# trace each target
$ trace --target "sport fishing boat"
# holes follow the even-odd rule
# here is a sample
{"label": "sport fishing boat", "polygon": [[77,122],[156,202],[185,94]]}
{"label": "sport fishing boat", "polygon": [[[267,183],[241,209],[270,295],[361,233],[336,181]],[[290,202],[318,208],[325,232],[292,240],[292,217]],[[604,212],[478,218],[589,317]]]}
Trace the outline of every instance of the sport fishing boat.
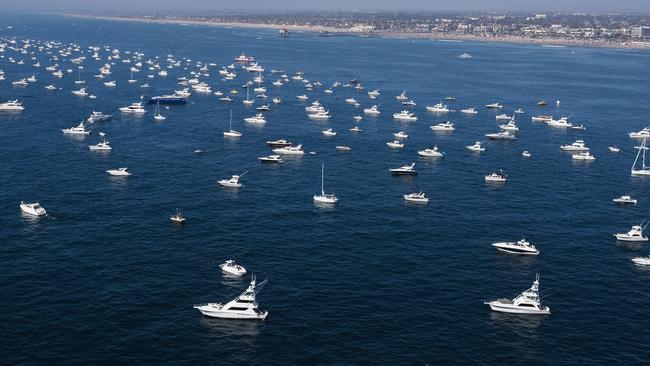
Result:
{"label": "sport fishing boat", "polygon": [[226,274],[232,275],[235,276],[242,276],[246,274],[246,269],[242,266],[236,263],[233,259],[228,259],[230,260],[227,260],[223,263],[219,265],[220,269]]}
{"label": "sport fishing boat", "polygon": [[127,177],[133,175],[128,171],[127,167],[121,167],[123,168],[105,170],[107,171],[105,172],[112,176]]}
{"label": "sport fishing boat", "polygon": [[522,239],[516,242],[501,242],[493,243],[492,245],[499,250],[504,252],[513,254],[532,255],[538,255],[539,251],[536,247],[524,239]]}
{"label": "sport fishing boat", "polygon": [[622,195],[622,196],[615,198],[612,201],[616,204],[623,204],[621,205],[630,204],[637,204],[637,200],[635,199],[630,195]]}
{"label": "sport fishing boat", "polygon": [[471,107],[469,108],[468,108],[460,110],[461,113],[471,115],[476,115],[478,114],[478,110],[477,112],[476,108]]}
{"label": "sport fishing boat", "polygon": [[483,303],[489,305],[493,311],[498,312],[521,314],[525,314],[546,315],[550,314],[550,308],[547,306],[543,306],[541,300],[539,293],[539,274],[537,274],[536,278],[531,287],[512,300],[503,298],[491,301],[489,301]]}
{"label": "sport fishing boat", "polygon": [[511,132],[507,130],[506,131],[502,131],[497,133],[491,133],[484,135],[490,139],[495,140],[512,140],[516,139],[516,136]]}
{"label": "sport fishing boat", "polygon": [[304,151],[302,150],[302,146],[300,143],[299,145],[293,146],[285,146],[274,149],[272,151],[277,154],[282,155],[304,155]]}
{"label": "sport fishing boat", "polygon": [[285,160],[281,159],[280,155],[271,155],[267,156],[259,157],[258,160],[259,160],[263,163],[271,163],[280,164],[285,162],[283,161]]}
{"label": "sport fishing boat", "polygon": [[491,109],[501,109],[503,107],[500,103],[496,102],[495,102],[493,103],[492,103],[485,105],[486,108]]}
{"label": "sport fishing boat", "polygon": [[88,116],[87,120],[89,123],[102,122],[108,121],[112,119],[112,115],[105,114],[101,112],[99,112],[93,111],[89,117]]}
{"label": "sport fishing boat", "polygon": [[428,106],[426,107],[427,111],[434,113],[447,113],[452,111],[445,105],[441,102],[440,102],[432,106]]}
{"label": "sport fishing boat", "polygon": [[256,299],[257,295],[268,281],[268,278],[256,286],[256,278],[253,274],[249,287],[243,293],[233,300],[225,304],[217,303],[211,303],[194,305],[194,308],[198,310],[204,315],[209,317],[233,319],[265,319],[268,314],[268,310],[261,310]]}
{"label": "sport fishing boat", "polygon": [[451,132],[455,130],[454,125],[455,124],[449,121],[448,122],[440,123],[439,124],[430,126],[431,130],[437,132]]}
{"label": "sport fishing boat", "polygon": [[434,146],[430,148],[425,148],[424,150],[420,150],[418,151],[418,155],[424,157],[443,157],[444,153],[439,151],[438,146]]}
{"label": "sport fishing boat", "polygon": [[170,216],[170,220],[174,223],[179,224],[184,224],[184,223],[186,220],[184,216],[183,217],[179,209],[177,208],[176,212],[175,214]]}
{"label": "sport fishing boat", "polygon": [[476,152],[483,152],[485,151],[485,147],[483,147],[481,142],[480,141],[476,141],[475,144],[466,146],[466,149]]}
{"label": "sport fishing boat", "polygon": [[102,137],[102,141],[95,145],[90,145],[88,146],[91,151],[105,151],[107,152],[112,150],[112,148],[109,143],[106,139],[105,137],[105,133],[101,132],[98,134]]}
{"label": "sport fishing boat", "polygon": [[539,115],[535,116],[532,116],[531,119],[534,122],[547,122],[553,120],[553,117],[549,115]]}
{"label": "sport fishing boat", "polygon": [[628,232],[624,233],[618,233],[614,234],[617,240],[622,241],[630,241],[635,242],[644,241],[648,241],[648,237],[642,235],[644,230],[648,225],[648,222],[643,221],[640,225],[634,225]]}
{"label": "sport fishing boat", "polygon": [[390,173],[393,175],[417,175],[417,171],[414,169],[415,165],[415,163],[411,163],[410,165],[405,165],[398,168],[393,168],[389,169]]}
{"label": "sport fishing boat", "polygon": [[387,146],[392,149],[397,149],[404,148],[405,145],[398,140],[394,140],[386,143]]}
{"label": "sport fishing boat", "polygon": [[281,147],[292,146],[293,144],[285,139],[280,139],[276,140],[266,141],[266,145],[270,147]]}
{"label": "sport fishing boat", "polygon": [[365,115],[374,116],[379,116],[380,114],[380,112],[377,105],[373,105],[372,107],[364,109],[364,113]]}
{"label": "sport fishing boat", "polygon": [[587,152],[581,152],[577,154],[573,154],[572,157],[573,160],[590,161],[592,161],[596,159],[590,152],[586,151]]}
{"label": "sport fishing boat", "polygon": [[63,134],[70,135],[88,135],[92,132],[91,131],[85,128],[85,126],[83,122],[82,122],[77,126],[73,127],[64,129],[61,130]]}
{"label": "sport fishing boat", "polygon": [[47,214],[46,210],[42,207],[40,205],[38,202],[29,203],[23,202],[21,200],[20,207],[21,211],[26,214],[34,216],[43,216]]}
{"label": "sport fishing boat", "polygon": [[240,175],[233,175],[231,178],[227,179],[222,179],[218,181],[218,184],[225,187],[234,188],[239,188],[243,186],[244,185],[239,182],[241,176],[242,176],[247,172],[245,172]]}
{"label": "sport fishing boat", "polygon": [[631,259],[632,262],[638,265],[642,265],[646,266],[650,265],[650,256],[646,256],[648,257],[636,257]]}
{"label": "sport fishing boat", "polygon": [[417,118],[414,113],[412,113],[406,110],[401,111],[401,112],[393,114],[393,117],[395,120],[408,122],[417,121]]}
{"label": "sport fishing boat", "polygon": [[577,140],[571,144],[567,144],[563,145],[560,146],[560,149],[564,151],[581,152],[585,152],[590,150],[590,148],[588,148],[583,140]]}
{"label": "sport fishing boat", "polygon": [[650,137],[650,127],[646,127],[641,130],[637,132],[631,132],[628,134],[630,138],[645,138],[643,139]]}
{"label": "sport fishing boat", "polygon": [[502,170],[497,171],[499,172],[494,172],[490,174],[485,176],[485,181],[489,183],[504,183],[507,181],[507,177],[503,172]]}
{"label": "sport fishing boat", "polygon": [[429,198],[421,191],[416,193],[411,193],[403,195],[404,200],[408,202],[421,203],[427,203],[429,202]]}

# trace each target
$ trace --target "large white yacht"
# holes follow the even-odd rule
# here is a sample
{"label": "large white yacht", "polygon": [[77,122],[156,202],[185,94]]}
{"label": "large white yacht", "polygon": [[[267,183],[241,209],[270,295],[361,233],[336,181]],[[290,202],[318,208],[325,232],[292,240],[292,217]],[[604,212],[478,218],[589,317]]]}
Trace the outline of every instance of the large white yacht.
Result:
{"label": "large white yacht", "polygon": [[498,312],[522,314],[532,314],[545,315],[550,314],[550,308],[547,306],[543,306],[539,293],[539,274],[537,274],[536,278],[531,287],[523,292],[512,300],[504,298],[485,302],[484,303],[490,306],[493,311]]}
{"label": "large white yacht", "polygon": [[107,171],[105,172],[112,176],[125,177],[127,177],[133,175],[129,172],[127,167],[123,167],[121,168],[105,170]]}
{"label": "large white yacht", "polygon": [[636,242],[641,241],[648,241],[648,237],[643,235],[644,229],[648,226],[648,222],[643,222],[639,225],[634,225],[628,232],[624,233],[618,233],[614,234],[617,240],[622,241],[632,241]]}
{"label": "large white yacht", "polygon": [[322,109],[324,110],[319,110],[318,112],[311,114],[310,114],[307,116],[311,119],[324,120],[326,120],[332,117],[331,116],[328,110],[326,110]]}
{"label": "large white yacht", "polygon": [[79,125],[74,127],[63,129],[61,130],[63,134],[72,135],[88,135],[92,132],[90,130],[86,129],[83,120]]}
{"label": "large white yacht", "polygon": [[256,278],[253,274],[249,287],[243,293],[233,300],[225,304],[217,303],[198,304],[193,307],[198,310],[204,315],[209,317],[233,319],[265,319],[269,311],[260,309],[256,298],[258,293],[268,281],[268,278],[256,286]]}
{"label": "large white yacht", "polygon": [[9,100],[9,101],[2,103],[0,103],[0,111],[20,111],[24,110],[24,107],[22,103],[17,100]]}
{"label": "large white yacht", "polygon": [[569,121],[568,123],[568,118],[566,117],[561,117],[561,118],[557,120],[551,119],[547,121],[546,122],[547,125],[551,127],[558,128],[569,128],[573,126]]}
{"label": "large white yacht", "polygon": [[628,134],[630,138],[646,138],[650,137],[650,127],[646,127],[641,130],[637,132],[631,132]]}
{"label": "large white yacht", "polygon": [[128,114],[142,114],[146,113],[143,103],[139,102],[135,102],[128,106],[122,107],[119,108],[120,112]]}
{"label": "large white yacht", "polygon": [[274,149],[272,151],[277,154],[282,155],[304,155],[304,150],[302,150],[302,146],[300,143],[299,145],[293,146],[286,146]]}
{"label": "large white yacht", "polygon": [[455,130],[454,123],[453,123],[449,121],[448,122],[440,123],[439,124],[430,126],[431,130],[437,132],[451,132]]}
{"label": "large white yacht", "polygon": [[420,192],[412,193],[407,194],[403,195],[404,200],[408,202],[421,203],[428,203],[429,201],[429,197],[427,197],[421,190]]}
{"label": "large white yacht", "polygon": [[532,255],[539,255],[539,250],[535,246],[524,239],[522,239],[516,242],[501,242],[493,243],[492,245],[499,250],[505,252],[513,254]]}
{"label": "large white yacht", "polygon": [[259,113],[254,116],[245,118],[244,117],[244,121],[248,123],[259,124],[264,124],[267,122],[263,114],[261,113]]}
{"label": "large white yacht", "polygon": [[439,103],[438,103],[433,106],[428,106],[426,107],[427,111],[434,113],[447,113],[453,111],[449,109],[447,105],[445,105],[441,102]]}
{"label": "large white yacht", "polygon": [[413,121],[417,121],[417,116],[415,116],[415,114],[410,112],[406,110],[401,111],[401,112],[393,114],[393,118],[396,120],[409,122]]}
{"label": "large white yacht", "polygon": [[583,140],[577,140],[571,144],[567,144],[563,145],[560,146],[560,149],[564,151],[583,152],[589,151],[591,149],[589,148],[588,148]]}
{"label": "large white yacht", "polygon": [[224,273],[235,276],[242,276],[246,274],[247,273],[246,269],[242,266],[236,263],[233,259],[228,259],[230,260],[227,260],[223,263],[219,265],[220,268]]}
{"label": "large white yacht", "polygon": [[438,147],[434,146],[430,148],[426,148],[423,150],[419,150],[418,153],[419,156],[428,157],[443,157],[444,153],[440,151]]}
{"label": "large white yacht", "polygon": [[[650,176],[650,167],[645,166],[645,161],[646,151],[649,149],[646,145],[646,139],[644,138],[640,146],[635,148],[639,150],[636,156],[633,164],[631,168],[631,175],[636,176]],[[636,166],[639,159],[639,156],[642,156],[640,170]]]}
{"label": "large white yacht", "polygon": [[43,216],[47,214],[46,210],[42,207],[40,205],[38,202],[30,203],[22,202],[21,200],[20,207],[21,211],[26,214],[34,216]]}
{"label": "large white yacht", "polygon": [[393,168],[389,169],[390,173],[393,175],[417,175],[417,171],[414,169],[415,165],[415,163],[411,163],[410,165],[405,165],[398,168]]}
{"label": "large white yacht", "polygon": [[338,202],[338,198],[333,194],[326,194],[324,191],[324,164],[322,164],[321,185],[321,194],[319,195],[315,195],[314,194],[313,199],[315,203],[334,204]]}

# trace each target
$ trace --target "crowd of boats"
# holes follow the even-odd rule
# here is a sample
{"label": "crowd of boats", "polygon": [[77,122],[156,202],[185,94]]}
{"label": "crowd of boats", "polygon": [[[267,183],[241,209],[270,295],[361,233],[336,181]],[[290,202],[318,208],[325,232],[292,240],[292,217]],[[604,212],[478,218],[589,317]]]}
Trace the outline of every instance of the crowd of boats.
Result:
{"label": "crowd of boats", "polygon": [[[89,47],[86,51],[79,46],[50,42],[39,44],[28,41],[0,40],[0,54],[12,49],[16,55],[34,55],[36,51],[49,50],[51,65],[44,68],[57,79],[74,72],[71,68],[64,70],[62,63],[69,62],[78,67],[77,80],[73,81],[80,88],[70,92],[76,96],[94,98],[80,72],[88,58],[103,63],[94,78],[104,80],[110,76],[118,62],[129,65],[129,77],[127,84],[136,84],[135,74],[149,70],[148,79],[168,77],[170,72],[192,64],[190,59],[178,59],[168,54],[166,59],[154,58],[145,59],[144,53],[117,50],[106,47]],[[196,70],[177,78],[177,82],[182,88],[171,93],[157,96],[142,96],[138,101],[116,108],[121,114],[141,116],[147,113],[147,104],[155,105],[154,120],[162,122],[166,118],[161,112],[161,105],[185,105],[193,93],[214,94],[224,103],[234,103],[239,90],[212,91],[212,86],[201,79],[210,75],[210,70],[219,67],[213,63],[195,62]],[[241,103],[252,107],[259,99],[263,104],[255,107],[255,114],[244,118],[244,122],[257,125],[267,123],[266,114],[271,108],[271,104],[264,101],[268,98],[263,74],[265,70],[253,57],[242,54],[234,59],[235,63],[220,68],[218,72],[224,82],[236,79],[238,71],[252,77],[242,87],[246,89],[246,98]],[[250,284],[242,294],[226,304],[214,303],[194,305],[203,314],[211,317],[249,319],[265,319],[269,312],[259,309],[256,296],[268,280],[257,283],[253,274]],[[502,299],[485,302],[492,310],[501,312],[535,314],[550,314],[550,309],[542,304],[539,294],[539,274],[531,287],[512,300]],[[316,88],[322,87],[324,95],[331,95],[339,88],[349,88],[362,94],[366,87],[357,79],[344,84],[336,82],[327,88],[319,82],[308,80],[303,72],[298,71],[292,77],[280,70],[271,70],[270,75],[277,78],[270,84],[276,89],[295,81],[314,97]],[[259,157],[259,162],[267,164],[284,164],[283,157],[305,155],[304,147],[283,138],[266,142],[273,154]],[[526,112],[518,107],[511,116],[503,112],[495,116],[499,130],[484,136],[491,140],[515,140],[519,129],[517,118]],[[631,139],[642,139],[630,172],[634,176],[650,176],[650,169],[645,162],[650,127],[628,133]],[[60,129],[64,135],[88,136],[93,132],[88,127],[113,120],[111,114],[94,111],[90,115],[71,127]],[[394,98],[401,110],[392,114],[394,120],[400,122],[417,122],[418,118],[415,109],[417,103],[404,91]],[[308,94],[300,94],[294,98],[305,105],[306,117],[311,120],[326,121],[332,118],[331,111],[318,100],[310,101]],[[538,255],[541,250],[523,238],[517,241],[492,243],[499,252],[516,255]],[[582,138],[558,147],[562,151],[571,152],[573,160],[592,161],[596,159]],[[555,118],[549,115],[531,116],[532,122],[542,122],[553,128],[585,130],[585,125],[570,122],[568,117]],[[325,163],[321,167],[320,191],[313,195],[313,202],[320,205],[336,205],[340,197],[325,191]],[[348,130],[352,133],[363,132],[358,123],[366,118],[376,118],[381,115],[380,105],[373,103],[351,118],[356,124]],[[644,231],[649,223],[645,221],[625,232],[612,234],[619,241],[647,241]],[[439,116],[457,112],[448,106],[456,98],[448,97],[443,101],[425,107],[426,111]],[[40,217],[48,214],[38,202],[20,202],[20,209],[26,215]],[[243,187],[242,178],[247,171],[217,181],[218,185],[232,190]],[[389,173],[394,176],[416,176],[415,162],[389,168]],[[221,270],[228,275],[243,276],[248,272],[233,260],[229,260],[220,265]],[[104,132],[99,132],[100,141],[87,147],[91,152],[109,152],[113,149]],[[424,191],[403,193],[403,201],[418,204],[427,204],[430,199]],[[400,129],[386,145],[391,149],[403,149],[409,135]],[[0,103],[0,111],[18,113],[26,109],[21,101],[15,99]],[[500,169],[484,176],[487,184],[505,184],[510,178]],[[418,150],[418,156],[426,158],[442,158],[447,155],[435,145]],[[429,126],[434,133],[451,133],[456,130],[456,123],[448,121]],[[105,170],[109,176],[123,178],[133,175],[126,166]],[[228,129],[223,131],[224,138],[236,139],[242,137],[243,133],[233,129],[231,109]],[[34,75],[11,82],[14,87],[28,87],[39,80]],[[637,204],[637,200],[628,194],[613,199],[614,204]],[[465,147],[472,153],[484,153],[486,148],[481,140]],[[174,224],[183,225],[186,220],[178,208],[169,218]],[[478,115],[478,106],[460,109],[459,114]],[[336,137],[338,132],[329,127],[321,132],[326,139]],[[378,88],[365,93],[371,102],[382,94]],[[635,264],[650,265],[650,256],[631,259]],[[504,107],[497,101],[485,105],[485,109],[500,110]],[[356,97],[345,98],[345,103],[358,107],[362,106]],[[104,87],[117,88],[117,79],[102,82]],[[52,83],[44,87],[49,91],[63,90]],[[351,147],[337,144],[337,151],[349,152]],[[272,98],[274,106],[284,103],[279,95]],[[608,146],[609,151],[616,153],[622,150],[616,146]],[[523,158],[531,158],[532,154],[525,149],[521,154]],[[139,86],[144,91],[151,88],[148,82]],[[0,70],[1,81],[6,78],[5,72]],[[40,61],[32,65],[40,71]],[[9,62],[19,63],[12,57],[8,57]],[[547,103],[541,100],[538,105],[542,106]]]}

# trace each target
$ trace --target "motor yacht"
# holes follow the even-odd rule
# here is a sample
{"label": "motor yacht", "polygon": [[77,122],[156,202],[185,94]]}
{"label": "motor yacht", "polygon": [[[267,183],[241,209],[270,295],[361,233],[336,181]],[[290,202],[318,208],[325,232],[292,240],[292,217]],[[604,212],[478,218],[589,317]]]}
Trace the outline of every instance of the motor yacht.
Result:
{"label": "motor yacht", "polygon": [[646,256],[648,257],[636,257],[631,259],[632,262],[638,265],[643,265],[647,266],[650,265],[650,256]]}
{"label": "motor yacht", "polygon": [[244,121],[248,123],[259,124],[264,124],[267,122],[263,114],[261,113],[259,113],[254,116],[245,118],[244,117]]}
{"label": "motor yacht", "polygon": [[489,183],[504,183],[507,181],[507,177],[503,172],[502,170],[497,171],[499,172],[494,172],[490,174],[485,176],[485,181]]}
{"label": "motor yacht", "polygon": [[282,155],[304,155],[304,151],[302,150],[302,146],[300,143],[299,145],[293,146],[287,146],[274,149],[272,151],[277,154]]}
{"label": "motor yacht", "polygon": [[495,117],[497,121],[506,120],[511,120],[512,118],[512,116],[508,116],[507,114],[503,113],[504,114],[499,114],[495,116]]}
{"label": "motor yacht", "polygon": [[552,119],[547,121],[546,120],[546,124],[551,127],[558,128],[569,128],[573,126],[568,120],[566,116],[561,118],[557,120]]}
{"label": "motor yacht", "polygon": [[567,144],[563,145],[560,146],[560,149],[564,151],[579,152],[586,152],[590,150],[590,148],[588,148],[583,140],[577,140],[571,144]]}
{"label": "motor yacht", "polygon": [[516,242],[498,242],[492,244],[495,248],[506,253],[528,255],[539,255],[539,250],[535,246],[524,239],[522,239]]}
{"label": "motor yacht", "polygon": [[417,121],[417,118],[414,113],[412,113],[406,110],[404,110],[399,113],[396,113],[392,115],[395,120],[409,122],[413,121]]}
{"label": "motor yacht", "polygon": [[270,147],[283,147],[290,146],[294,145],[290,142],[284,139],[278,139],[280,140],[276,140],[266,141],[266,145]]}
{"label": "motor yacht", "polygon": [[330,118],[331,118],[331,116],[327,110],[321,110],[316,113],[310,114],[307,116],[311,119],[322,120],[326,120]]}
{"label": "motor yacht", "polygon": [[420,192],[414,193],[404,194],[403,196],[404,200],[408,202],[421,203],[427,203],[429,202],[429,198],[421,191]]}
{"label": "motor yacht", "polygon": [[72,94],[79,96],[87,96],[88,94],[88,93],[85,88],[79,88],[81,89],[72,91]]}
{"label": "motor yacht", "polygon": [[414,107],[418,104],[412,100],[408,101],[405,101],[401,103],[403,105],[409,107]]}
{"label": "motor yacht", "polygon": [[637,204],[637,200],[632,197],[633,196],[627,195],[622,195],[622,196],[615,198],[612,201],[617,204],[623,204],[621,205],[630,204]]}
{"label": "motor yacht", "polygon": [[420,150],[418,151],[418,155],[424,157],[443,157],[444,153],[438,150],[440,149],[436,146],[434,146],[430,148],[425,148],[424,150]]}
{"label": "motor yacht", "polygon": [[507,131],[503,131],[496,133],[491,133],[484,135],[490,139],[495,140],[512,140],[516,139],[516,136],[510,131],[505,130]]}
{"label": "motor yacht", "polygon": [[415,163],[411,163],[410,165],[405,165],[398,168],[393,168],[389,169],[390,173],[393,175],[417,175],[417,171],[414,169],[415,165]]}
{"label": "motor yacht", "polygon": [[650,137],[650,127],[646,127],[641,130],[637,132],[631,132],[628,134],[630,138],[646,138]]}
{"label": "motor yacht", "polygon": [[549,115],[538,115],[536,116],[532,116],[531,119],[534,122],[548,122],[554,119],[553,118],[553,117]]}
{"label": "motor yacht", "polygon": [[21,211],[26,214],[34,216],[43,216],[47,214],[46,210],[42,207],[40,205],[38,202],[29,203],[23,202],[21,200],[20,207]]}
{"label": "motor yacht", "polygon": [[309,99],[308,96],[307,96],[303,94],[304,95],[301,95],[297,96],[297,99],[301,101],[305,101]]}
{"label": "motor yacht", "polygon": [[328,204],[334,204],[338,202],[338,198],[333,194],[326,194],[324,191],[324,164],[322,164],[321,185],[321,194],[319,195],[315,195],[314,194],[313,199],[315,203]]}
{"label": "motor yacht", "polygon": [[187,219],[183,216],[182,215],[179,209],[177,207],[176,213],[170,216],[170,219],[173,223],[178,224],[184,224],[186,220]]}
{"label": "motor yacht", "polygon": [[493,103],[492,103],[485,105],[486,108],[491,109],[501,109],[503,106],[497,102]]}
{"label": "motor yacht", "polygon": [[327,137],[333,137],[337,135],[337,132],[333,131],[332,128],[329,128],[323,131],[322,130],[322,134]]}
{"label": "motor yacht", "polygon": [[618,241],[631,241],[635,242],[642,241],[648,241],[648,237],[643,236],[643,230],[647,227],[648,223],[643,221],[640,225],[634,225],[628,232],[624,233],[618,233],[614,234],[614,238],[615,236]]}
{"label": "motor yacht", "polygon": [[379,89],[376,89],[368,92],[368,96],[372,99],[374,99],[380,95]]}
{"label": "motor yacht", "polygon": [[285,162],[283,161],[285,160],[281,159],[280,155],[271,155],[267,156],[259,157],[258,160],[263,163],[271,163],[280,164]]}
{"label": "motor yacht", "polygon": [[449,121],[447,122],[441,123],[436,125],[430,126],[431,130],[437,132],[450,132],[455,130],[454,123],[453,123]]}
{"label": "motor yacht", "polygon": [[387,146],[392,149],[399,149],[404,148],[405,145],[398,140],[394,140],[386,143]]}
{"label": "motor yacht", "polygon": [[393,133],[393,136],[397,139],[406,139],[410,136],[409,135],[402,131],[397,131],[399,132]]}
{"label": "motor yacht", "polygon": [[135,102],[128,106],[122,107],[119,108],[119,111],[126,114],[135,114],[137,115],[146,113],[143,103],[139,102]]}
{"label": "motor yacht", "polygon": [[438,103],[433,106],[428,106],[426,107],[427,111],[434,113],[447,113],[452,111],[445,105],[441,102],[439,103]]}
{"label": "motor yacht", "polygon": [[85,126],[83,122],[82,122],[77,126],[73,127],[64,129],[61,130],[63,134],[70,135],[88,135],[92,132],[91,131],[85,128]]}
{"label": "motor yacht", "polygon": [[396,100],[400,101],[404,101],[408,100],[408,98],[406,94],[406,91],[403,91],[400,95],[396,96]]}
{"label": "motor yacht", "polygon": [[503,298],[491,301],[484,302],[484,304],[489,305],[492,310],[496,312],[523,314],[546,315],[550,314],[550,308],[547,306],[543,306],[539,292],[539,274],[537,274],[536,278],[531,287],[523,292],[512,300]]}
{"label": "motor yacht", "polygon": [[102,141],[95,145],[90,145],[88,146],[91,151],[110,151],[113,149],[112,148],[109,143],[106,139],[105,137],[105,133],[101,132],[98,134],[102,137]]}
{"label": "motor yacht", "polygon": [[222,272],[229,275],[238,276],[242,276],[246,274],[247,273],[246,269],[242,266],[236,263],[233,259],[228,259],[230,260],[227,260],[223,263],[219,265],[220,268]]}
{"label": "motor yacht", "polygon": [[24,78],[19,80],[11,82],[11,84],[14,86],[26,86],[28,85],[28,81]]}
{"label": "motor yacht", "polygon": [[[650,167],[646,167],[645,162],[645,156],[648,149],[646,146],[646,139],[644,138],[640,146],[634,148],[639,150],[632,165],[631,170],[631,176],[650,176]],[[636,167],[640,154],[642,158],[641,161],[641,166],[639,170]]]}
{"label": "motor yacht", "polygon": [[380,114],[380,112],[377,105],[373,105],[372,107],[364,109],[364,113],[365,115],[374,116],[379,116]]}
{"label": "motor yacht", "polygon": [[218,180],[218,184],[225,187],[234,188],[239,188],[243,186],[244,185],[239,182],[241,176],[243,176],[246,172],[240,175],[233,175],[231,178]]}
{"label": "motor yacht", "polygon": [[10,100],[3,103],[0,103],[0,111],[21,111],[25,109],[26,108],[22,106],[24,105],[16,99],[17,100]]}
{"label": "motor yacht", "polygon": [[93,111],[89,117],[88,116],[87,120],[89,123],[102,122],[108,121],[112,119],[112,115],[105,114],[101,112],[99,112]]}
{"label": "motor yacht", "polygon": [[125,177],[131,176],[133,174],[128,171],[127,167],[121,167],[123,168],[105,170],[107,171],[105,172],[112,176]]}
{"label": "motor yacht", "polygon": [[485,149],[480,141],[476,141],[474,145],[470,145],[466,146],[466,149],[476,152],[484,152],[485,150]]}
{"label": "motor yacht", "polygon": [[262,282],[256,287],[256,277],[253,275],[250,285],[243,293],[233,300],[225,304],[217,303],[211,303],[194,305],[194,308],[198,310],[204,315],[209,317],[233,319],[265,319],[269,311],[260,309],[256,299],[257,295],[268,281],[268,278]]}
{"label": "motor yacht", "polygon": [[514,118],[512,118],[507,124],[503,124],[499,126],[501,130],[515,132],[519,130],[519,129],[515,122]]}
{"label": "motor yacht", "polygon": [[460,110],[461,113],[471,115],[476,115],[478,114],[478,110],[477,112],[476,108],[470,107],[472,108],[468,108]]}
{"label": "motor yacht", "polygon": [[591,161],[595,160],[595,158],[590,152],[586,151],[587,152],[582,152],[575,154],[572,155],[572,159],[574,160]]}

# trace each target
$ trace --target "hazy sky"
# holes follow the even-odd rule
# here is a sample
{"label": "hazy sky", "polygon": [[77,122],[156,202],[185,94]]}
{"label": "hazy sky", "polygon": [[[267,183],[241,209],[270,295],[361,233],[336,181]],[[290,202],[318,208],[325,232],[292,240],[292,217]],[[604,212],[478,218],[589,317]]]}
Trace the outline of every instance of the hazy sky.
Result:
{"label": "hazy sky", "polygon": [[126,13],[130,10],[144,11],[194,10],[198,9],[217,10],[314,10],[318,9],[337,10],[391,10],[470,11],[560,11],[605,12],[650,12],[650,0],[325,0],[245,0],[241,1],[209,0],[49,0],[0,0],[1,7],[7,10],[46,11],[59,11],[79,9],[94,10],[118,10]]}

